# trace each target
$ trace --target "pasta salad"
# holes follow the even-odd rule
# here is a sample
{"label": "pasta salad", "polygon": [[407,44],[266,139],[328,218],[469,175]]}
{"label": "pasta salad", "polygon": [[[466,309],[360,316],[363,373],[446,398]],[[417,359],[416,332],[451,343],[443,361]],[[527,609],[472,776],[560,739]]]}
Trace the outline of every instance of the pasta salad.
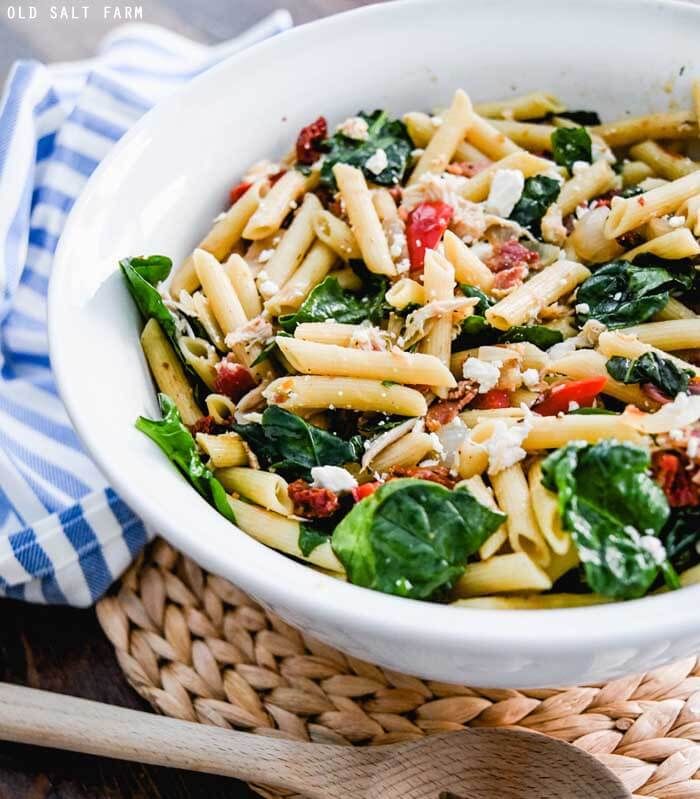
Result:
{"label": "pasta salad", "polygon": [[470,607],[545,608],[586,605],[634,598],[700,581],[700,233],[699,86],[694,87],[694,108],[602,123],[595,112],[571,110],[556,97],[540,92],[499,102],[475,104],[458,89],[449,107],[432,113],[408,112],[399,120],[380,110],[349,117],[331,129],[323,116],[300,130],[294,149],[278,162],[259,161],[231,188],[228,207],[173,275],[171,259],[160,255],[125,258],[120,267],[145,324],[140,341],[159,393],[162,419],[138,418],[137,427],[157,443],[206,501],[253,538],[334,577],[391,594]]}

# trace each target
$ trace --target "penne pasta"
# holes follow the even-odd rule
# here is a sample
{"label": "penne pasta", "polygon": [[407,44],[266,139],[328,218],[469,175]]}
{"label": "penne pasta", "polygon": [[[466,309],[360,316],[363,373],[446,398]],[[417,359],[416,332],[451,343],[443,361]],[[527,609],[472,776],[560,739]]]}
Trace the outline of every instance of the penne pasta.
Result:
{"label": "penne pasta", "polygon": [[186,377],[179,359],[156,319],[150,319],[146,324],[140,338],[142,348],[150,369],[159,391],[166,395],[174,402],[183,421],[187,425],[192,425],[203,415],[194,398],[192,387]]}
{"label": "penne pasta", "polygon": [[624,147],[646,140],[689,138],[696,138],[698,134],[698,128],[695,114],[690,111],[675,111],[664,113],[658,113],[620,120],[593,127],[592,131],[603,138],[610,147]]}
{"label": "penne pasta", "polygon": [[474,122],[471,101],[464,91],[458,89],[453,98],[451,106],[444,115],[442,123],[427,144],[414,169],[407,185],[415,184],[421,176],[427,172],[442,172],[451,161],[457,147]]}
{"label": "penne pasta", "polygon": [[371,411],[404,416],[419,417],[427,412],[427,404],[422,394],[414,389],[397,384],[387,385],[378,380],[354,379],[338,377],[304,376],[279,378],[271,382],[264,391],[264,396],[269,402],[290,410],[317,409],[333,408],[362,411]]}
{"label": "penne pasta", "polygon": [[482,260],[455,234],[448,229],[443,236],[444,255],[454,268],[455,278],[458,283],[462,283],[477,287],[487,292],[491,291],[495,278],[494,274]]}
{"label": "penne pasta", "polygon": [[[196,441],[200,448],[209,458],[209,465],[215,469],[221,469],[227,467],[247,466],[249,461],[248,452],[241,438],[236,433],[225,433],[217,435],[206,434],[201,432],[196,434]],[[219,478],[225,488],[227,487],[224,481]],[[230,491],[235,489],[226,489]]]}
{"label": "penne pasta", "polygon": [[315,286],[322,282],[331,270],[337,259],[336,253],[321,241],[317,240],[310,249],[299,267],[294,273],[288,282],[265,302],[265,309],[268,313],[279,315],[292,312],[297,309]]}
{"label": "penne pasta", "polygon": [[275,183],[261,200],[242,232],[243,238],[255,240],[265,238],[278,231],[287,215],[296,207],[296,202],[306,189],[309,181],[301,172],[291,168]]}
{"label": "penne pasta", "polygon": [[312,220],[314,232],[319,239],[330,248],[341,258],[345,261],[362,258],[357,241],[349,225],[328,211],[319,209],[314,215]]}
{"label": "penne pasta", "polygon": [[641,342],[659,350],[672,351],[692,348],[697,346],[700,341],[700,317],[696,316],[689,319],[675,319],[666,321],[652,322],[624,328],[619,330],[620,334],[636,337]]}
{"label": "penne pasta", "polygon": [[253,503],[273,512],[286,516],[293,515],[294,505],[288,494],[288,483],[280,476],[273,473],[241,466],[231,465],[227,468],[217,468],[215,475],[228,493],[239,495]]}
{"label": "penne pasta", "polygon": [[346,207],[352,230],[367,267],[373,272],[386,275],[395,275],[396,271],[382,227],[362,172],[354,167],[344,164],[335,164],[333,172]]}
{"label": "penne pasta", "polygon": [[506,330],[511,326],[523,324],[533,318],[545,307],[571,292],[577,285],[591,275],[590,271],[580,263],[560,259],[531,278],[506,297],[487,310],[485,315],[490,324],[501,330]]}
{"label": "penne pasta", "polygon": [[439,387],[452,387],[457,384],[448,368],[435,356],[428,354],[397,352],[365,351],[290,338],[278,337],[275,342],[290,364],[298,371],[305,374],[340,376],[372,380],[394,381],[398,383]]}
{"label": "penne pasta", "polygon": [[480,115],[486,117],[501,118],[505,120],[536,119],[565,111],[566,107],[555,95],[544,92],[539,91],[501,101],[479,103],[474,106],[474,110]]}
{"label": "penne pasta", "polygon": [[483,561],[468,564],[452,591],[455,597],[464,598],[501,593],[529,591],[544,591],[550,589],[552,584],[546,573],[523,552],[518,552],[510,554],[497,555]]}

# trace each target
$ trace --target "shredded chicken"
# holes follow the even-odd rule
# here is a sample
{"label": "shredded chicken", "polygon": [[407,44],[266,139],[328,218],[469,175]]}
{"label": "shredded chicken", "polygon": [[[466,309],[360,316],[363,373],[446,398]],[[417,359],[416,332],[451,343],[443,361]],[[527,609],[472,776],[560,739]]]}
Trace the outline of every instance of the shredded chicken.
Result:
{"label": "shredded chicken", "polygon": [[459,314],[458,318],[464,318],[478,303],[478,298],[454,297],[453,299],[432,301],[421,307],[407,316],[406,323],[401,345],[405,350],[427,335],[426,322],[448,314],[453,317]]}
{"label": "shredded chicken", "polygon": [[274,335],[273,327],[269,318],[264,315],[258,315],[241,327],[226,336],[226,345],[231,349],[240,344],[247,352],[257,345],[264,346],[270,342]]}

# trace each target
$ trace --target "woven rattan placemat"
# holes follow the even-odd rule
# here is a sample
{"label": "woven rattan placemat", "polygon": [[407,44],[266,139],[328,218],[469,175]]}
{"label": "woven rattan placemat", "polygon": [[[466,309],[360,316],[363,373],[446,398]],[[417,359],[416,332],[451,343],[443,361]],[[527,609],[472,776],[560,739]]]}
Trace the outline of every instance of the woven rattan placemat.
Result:
{"label": "woven rattan placemat", "polygon": [[[488,689],[449,685],[395,673],[347,656],[302,634],[265,610],[230,583],[205,571],[163,541],[158,539],[122,579],[118,592],[102,600],[97,607],[98,618],[132,687],[160,713],[187,720],[313,742],[365,745],[390,743],[469,726],[520,727],[566,740],[591,752],[616,773],[636,796],[660,799],[700,799],[700,662],[694,656],[642,675],[635,675],[597,686],[535,690]],[[253,785],[262,796],[277,797],[281,794]]]}

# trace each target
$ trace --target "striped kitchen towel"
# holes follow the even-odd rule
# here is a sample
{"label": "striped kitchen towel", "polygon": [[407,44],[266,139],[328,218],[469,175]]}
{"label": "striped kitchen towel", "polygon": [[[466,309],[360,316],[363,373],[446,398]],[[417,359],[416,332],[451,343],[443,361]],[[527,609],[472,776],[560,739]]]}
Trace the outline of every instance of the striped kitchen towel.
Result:
{"label": "striped kitchen towel", "polygon": [[96,57],[88,61],[47,66],[27,60],[13,65],[0,106],[0,378],[0,595],[31,601],[84,606],[94,603],[126,567],[150,536],[143,523],[113,491],[80,445],[57,393],[49,362],[46,321],[47,291],[53,257],[66,217],[88,178],[112,146],[145,111],[184,82],[231,53],[292,26],[288,12],[277,11],[234,40],[210,48],[151,25],[126,25],[106,37]]}

